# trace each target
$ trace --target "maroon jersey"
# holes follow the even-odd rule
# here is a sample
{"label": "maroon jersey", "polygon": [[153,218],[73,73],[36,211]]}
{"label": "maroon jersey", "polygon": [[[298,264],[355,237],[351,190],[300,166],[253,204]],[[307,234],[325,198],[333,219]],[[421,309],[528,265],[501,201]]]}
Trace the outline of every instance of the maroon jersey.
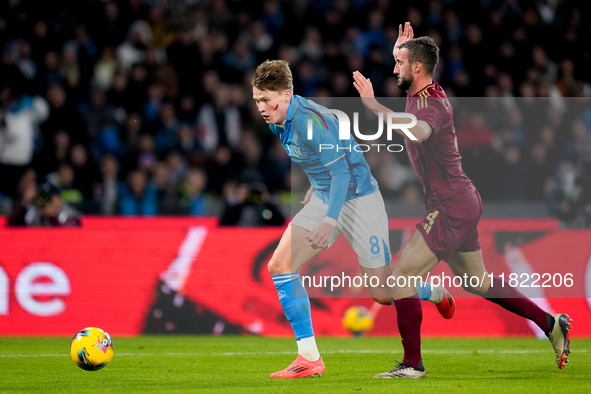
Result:
{"label": "maroon jersey", "polygon": [[432,127],[432,133],[428,139],[421,144],[414,144],[407,138],[405,142],[409,158],[423,188],[425,205],[427,209],[447,200],[458,197],[464,193],[474,192],[475,188],[472,182],[462,170],[460,161],[461,157],[458,151],[456,135],[453,123],[453,109],[442,88],[437,82],[433,82],[411,97],[407,95],[406,112],[415,115],[418,121],[424,121]]}

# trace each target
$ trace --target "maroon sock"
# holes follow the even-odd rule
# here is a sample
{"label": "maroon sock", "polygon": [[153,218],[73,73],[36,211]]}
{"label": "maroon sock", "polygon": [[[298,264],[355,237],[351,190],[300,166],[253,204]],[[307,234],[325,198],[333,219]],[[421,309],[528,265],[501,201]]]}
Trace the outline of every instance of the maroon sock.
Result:
{"label": "maroon sock", "polygon": [[397,313],[397,321],[399,332],[401,336],[404,350],[404,355],[403,362],[416,368],[421,359],[421,340],[420,331],[422,319],[422,310],[419,296],[416,295],[412,297],[395,300],[395,305]]}
{"label": "maroon sock", "polygon": [[525,296],[521,292],[515,288],[510,286],[508,282],[498,277],[492,277],[491,285],[484,298],[499,305],[505,309],[533,321],[547,334],[550,330],[548,321],[546,317],[547,313]]}

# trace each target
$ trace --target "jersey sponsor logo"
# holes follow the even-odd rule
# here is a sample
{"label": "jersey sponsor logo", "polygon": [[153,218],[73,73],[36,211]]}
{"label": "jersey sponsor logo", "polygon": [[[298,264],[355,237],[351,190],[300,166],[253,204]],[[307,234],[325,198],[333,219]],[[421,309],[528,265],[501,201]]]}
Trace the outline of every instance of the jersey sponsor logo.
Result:
{"label": "jersey sponsor logo", "polygon": [[299,142],[297,133],[292,133],[291,136],[291,140],[284,144],[285,149],[290,157],[293,158],[300,158],[305,157],[309,154],[298,145]]}
{"label": "jersey sponsor logo", "polygon": [[307,152],[303,151],[301,147],[296,146],[295,144],[290,142],[290,143],[284,145],[285,148],[290,158],[300,158],[305,157],[309,154]]}
{"label": "jersey sponsor logo", "polygon": [[374,235],[372,235],[369,240],[370,246],[370,253],[372,254],[371,259],[373,261],[377,260],[381,260],[382,258],[378,237]]}

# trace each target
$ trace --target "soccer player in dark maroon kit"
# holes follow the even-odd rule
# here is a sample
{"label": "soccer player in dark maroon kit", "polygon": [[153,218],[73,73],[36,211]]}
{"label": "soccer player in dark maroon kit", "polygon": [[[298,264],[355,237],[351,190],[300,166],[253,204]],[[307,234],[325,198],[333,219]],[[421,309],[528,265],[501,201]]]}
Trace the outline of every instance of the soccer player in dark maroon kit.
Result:
{"label": "soccer player in dark maroon kit", "polygon": [[[454,275],[481,278],[477,287],[471,287],[471,283],[463,283],[464,289],[499,305],[509,311],[532,320],[546,333],[554,349],[558,366],[563,369],[570,351],[568,333],[571,327],[568,314],[548,314],[506,281],[488,274],[484,266],[477,228],[483,209],[481,198],[472,182],[462,170],[453,123],[453,110],[441,86],[431,79],[439,57],[439,49],[430,37],[415,38],[412,28],[408,21],[403,28],[399,26],[399,36],[392,51],[396,64],[393,72],[398,78],[398,86],[407,93],[406,112],[416,116],[417,124],[409,129],[411,136],[400,130],[396,132],[403,137],[410,160],[423,188],[427,213],[414,232],[393,268],[393,277],[425,276],[441,260],[446,261]],[[378,374],[375,378],[421,378],[426,376],[421,354],[420,328],[422,319],[422,311],[419,296],[411,280],[407,280],[409,287],[393,287],[398,326],[404,350],[404,360],[390,371]],[[393,112],[376,101],[371,82],[356,70],[353,74],[354,84],[367,108],[376,114]],[[408,118],[394,118],[392,122],[400,124],[408,123]]]}

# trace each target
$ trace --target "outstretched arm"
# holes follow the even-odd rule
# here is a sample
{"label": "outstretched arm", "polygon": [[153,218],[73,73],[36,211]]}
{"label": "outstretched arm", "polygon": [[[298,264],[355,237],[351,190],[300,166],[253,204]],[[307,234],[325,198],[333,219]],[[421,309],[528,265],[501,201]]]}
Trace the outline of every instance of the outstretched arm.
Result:
{"label": "outstretched arm", "polygon": [[[372,84],[369,78],[366,78],[358,71],[353,72],[354,86],[360,94],[363,103],[365,107],[377,115],[380,113],[384,113],[384,119],[387,118],[385,114],[392,111],[378,102],[375,97]],[[431,126],[424,121],[418,120],[416,125],[408,129],[417,140],[411,140],[414,144],[419,144],[427,140],[430,136],[432,132]],[[399,124],[408,123],[408,118],[393,118],[392,121]],[[405,138],[410,138],[401,129],[395,129],[396,133]]]}
{"label": "outstretched arm", "polygon": [[321,224],[311,231],[307,238],[310,244],[314,248],[326,248],[331,241],[333,232],[338,222],[338,218],[342,207],[346,199],[347,194],[351,177],[344,155],[339,159],[326,167],[331,177],[330,194],[326,216]]}

